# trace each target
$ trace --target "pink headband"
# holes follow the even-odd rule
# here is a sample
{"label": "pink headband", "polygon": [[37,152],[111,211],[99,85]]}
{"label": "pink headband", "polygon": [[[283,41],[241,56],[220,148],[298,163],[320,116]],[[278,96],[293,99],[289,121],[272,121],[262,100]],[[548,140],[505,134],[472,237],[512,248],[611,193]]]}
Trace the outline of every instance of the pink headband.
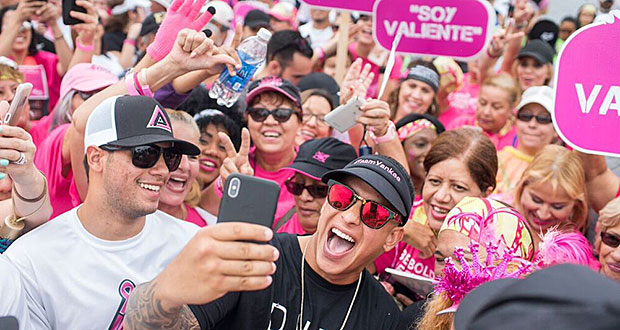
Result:
{"label": "pink headband", "polygon": [[398,135],[401,142],[412,136],[416,134],[420,131],[426,128],[431,128],[436,131],[435,125],[430,121],[424,118],[420,118],[403,126],[398,129]]}

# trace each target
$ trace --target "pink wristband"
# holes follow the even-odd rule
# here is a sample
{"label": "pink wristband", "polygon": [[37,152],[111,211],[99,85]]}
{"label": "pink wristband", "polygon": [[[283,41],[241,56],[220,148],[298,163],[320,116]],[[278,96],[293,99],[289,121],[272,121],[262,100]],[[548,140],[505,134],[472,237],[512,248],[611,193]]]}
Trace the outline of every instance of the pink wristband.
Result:
{"label": "pink wristband", "polygon": [[137,42],[133,39],[125,39],[123,42],[123,44],[128,44],[135,47],[136,43]]}
{"label": "pink wristband", "polygon": [[76,39],[76,48],[84,52],[89,52],[94,51],[94,43],[90,45],[85,45],[81,43],[79,39]]}
{"label": "pink wristband", "polygon": [[221,198],[223,195],[223,187],[222,182],[223,180],[221,176],[218,176],[218,178],[216,180],[214,189],[217,195]]}
{"label": "pink wristband", "polygon": [[126,74],[125,79],[125,83],[128,91],[128,95],[133,96],[137,96],[141,95],[136,88],[134,78],[135,73],[132,71],[130,71]]}
{"label": "pink wristband", "polygon": [[[141,95],[147,96],[153,98],[154,94],[151,90],[148,84],[146,73],[146,69],[145,69],[140,71],[140,72],[136,74],[136,83],[141,93]],[[138,79],[140,74],[142,74],[142,77],[143,83],[140,83],[139,79]]]}

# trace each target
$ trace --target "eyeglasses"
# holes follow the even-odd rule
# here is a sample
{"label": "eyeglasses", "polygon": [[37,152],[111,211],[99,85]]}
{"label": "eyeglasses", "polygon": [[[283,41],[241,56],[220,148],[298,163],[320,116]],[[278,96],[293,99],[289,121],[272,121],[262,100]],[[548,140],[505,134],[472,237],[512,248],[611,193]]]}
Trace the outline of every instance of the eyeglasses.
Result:
{"label": "eyeglasses", "polygon": [[613,248],[617,248],[620,244],[620,237],[606,232],[601,232],[600,235],[602,242],[606,245]]}
{"label": "eyeglasses", "polygon": [[345,211],[355,204],[357,200],[361,201],[362,205],[360,209],[360,219],[365,225],[373,229],[379,229],[386,225],[389,220],[394,220],[402,225],[402,221],[401,216],[387,207],[377,202],[364,199],[355,193],[352,189],[345,185],[334,180],[329,180],[328,184],[329,188],[327,198],[330,206],[340,211]]}
{"label": "eyeglasses", "polygon": [[550,115],[546,115],[542,114],[534,116],[532,113],[526,112],[518,112],[517,115],[517,120],[525,122],[529,122],[534,118],[536,119],[537,123],[542,124],[548,124],[552,122],[552,119]]}
{"label": "eyeglasses", "polygon": [[274,110],[270,110],[263,108],[248,108],[247,111],[253,120],[257,122],[264,122],[270,114],[277,121],[281,123],[287,122],[294,113],[299,117],[299,112],[292,109],[286,108],[278,108]]}
{"label": "eyeglasses", "polygon": [[182,154],[171,148],[163,148],[156,145],[147,145],[132,147],[125,147],[109,145],[104,145],[100,148],[107,151],[131,150],[132,154],[132,163],[135,167],[146,169],[151,168],[156,165],[162,154],[163,154],[164,161],[169,171],[172,172],[178,169],[182,159]]}
{"label": "eyeglasses", "polygon": [[310,195],[314,198],[325,198],[327,195],[328,187],[324,185],[305,185],[302,183],[295,182],[290,179],[285,182],[286,189],[293,195],[298,196],[302,194],[304,189],[307,190]]}
{"label": "eyeglasses", "polygon": [[304,123],[309,122],[314,116],[316,119],[318,124],[326,126],[328,125],[326,121],[325,120],[325,115],[318,115],[308,111],[309,112],[302,112],[302,122]]}

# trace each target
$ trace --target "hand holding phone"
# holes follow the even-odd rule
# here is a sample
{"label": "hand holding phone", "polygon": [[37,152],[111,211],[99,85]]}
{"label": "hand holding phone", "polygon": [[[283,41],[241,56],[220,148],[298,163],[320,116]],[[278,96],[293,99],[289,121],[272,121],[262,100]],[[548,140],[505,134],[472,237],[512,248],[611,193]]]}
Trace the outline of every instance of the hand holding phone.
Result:
{"label": "hand holding phone", "polygon": [[363,111],[359,109],[362,106],[363,102],[359,97],[356,96],[352,98],[347,103],[338,107],[329,113],[325,116],[325,120],[329,125],[337,130],[341,133],[345,133],[350,129],[357,123],[357,119],[363,115]]}
{"label": "hand holding phone", "polygon": [[63,0],[62,5],[62,11],[63,23],[66,25],[74,25],[84,23],[82,19],[75,18],[69,14],[73,11],[86,14],[88,10],[84,7],[80,6],[76,4],[76,0]]}
{"label": "hand holding phone", "polygon": [[15,95],[8,111],[2,120],[2,123],[14,126],[18,123],[20,119],[33,87],[32,83],[21,83],[17,88]]}
{"label": "hand holding phone", "polygon": [[234,173],[227,178],[223,193],[222,200],[220,204],[218,216],[218,223],[223,222],[243,222],[257,224],[272,228],[278,201],[280,190],[279,185],[272,181],[236,173]]}

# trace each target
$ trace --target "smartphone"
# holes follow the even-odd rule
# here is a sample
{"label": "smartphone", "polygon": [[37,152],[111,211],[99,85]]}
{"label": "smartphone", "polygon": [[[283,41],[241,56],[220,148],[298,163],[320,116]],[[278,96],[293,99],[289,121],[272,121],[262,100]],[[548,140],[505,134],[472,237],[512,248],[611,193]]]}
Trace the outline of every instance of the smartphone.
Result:
{"label": "smartphone", "polygon": [[63,0],[62,7],[62,11],[63,23],[66,25],[72,25],[79,24],[83,23],[83,21],[72,17],[69,13],[72,11],[75,11],[85,13],[87,12],[85,8],[77,5],[75,0]]}
{"label": "smartphone", "polygon": [[6,114],[3,119],[3,123],[8,125],[15,126],[18,122],[22,115],[22,113],[28,100],[33,87],[32,83],[21,83],[17,88],[15,95],[11,104],[9,110]]}
{"label": "smartphone", "polygon": [[277,207],[277,204],[280,192],[280,188],[278,184],[272,181],[236,173],[228,177],[224,188],[222,200],[220,204],[218,216],[218,222],[243,222],[257,224],[272,228]]}
{"label": "smartphone", "polygon": [[345,133],[350,129],[357,123],[357,119],[362,116],[363,113],[360,108],[363,103],[361,99],[357,97],[353,97],[349,102],[336,108],[325,116],[325,120],[329,125],[337,130],[341,133]]}

